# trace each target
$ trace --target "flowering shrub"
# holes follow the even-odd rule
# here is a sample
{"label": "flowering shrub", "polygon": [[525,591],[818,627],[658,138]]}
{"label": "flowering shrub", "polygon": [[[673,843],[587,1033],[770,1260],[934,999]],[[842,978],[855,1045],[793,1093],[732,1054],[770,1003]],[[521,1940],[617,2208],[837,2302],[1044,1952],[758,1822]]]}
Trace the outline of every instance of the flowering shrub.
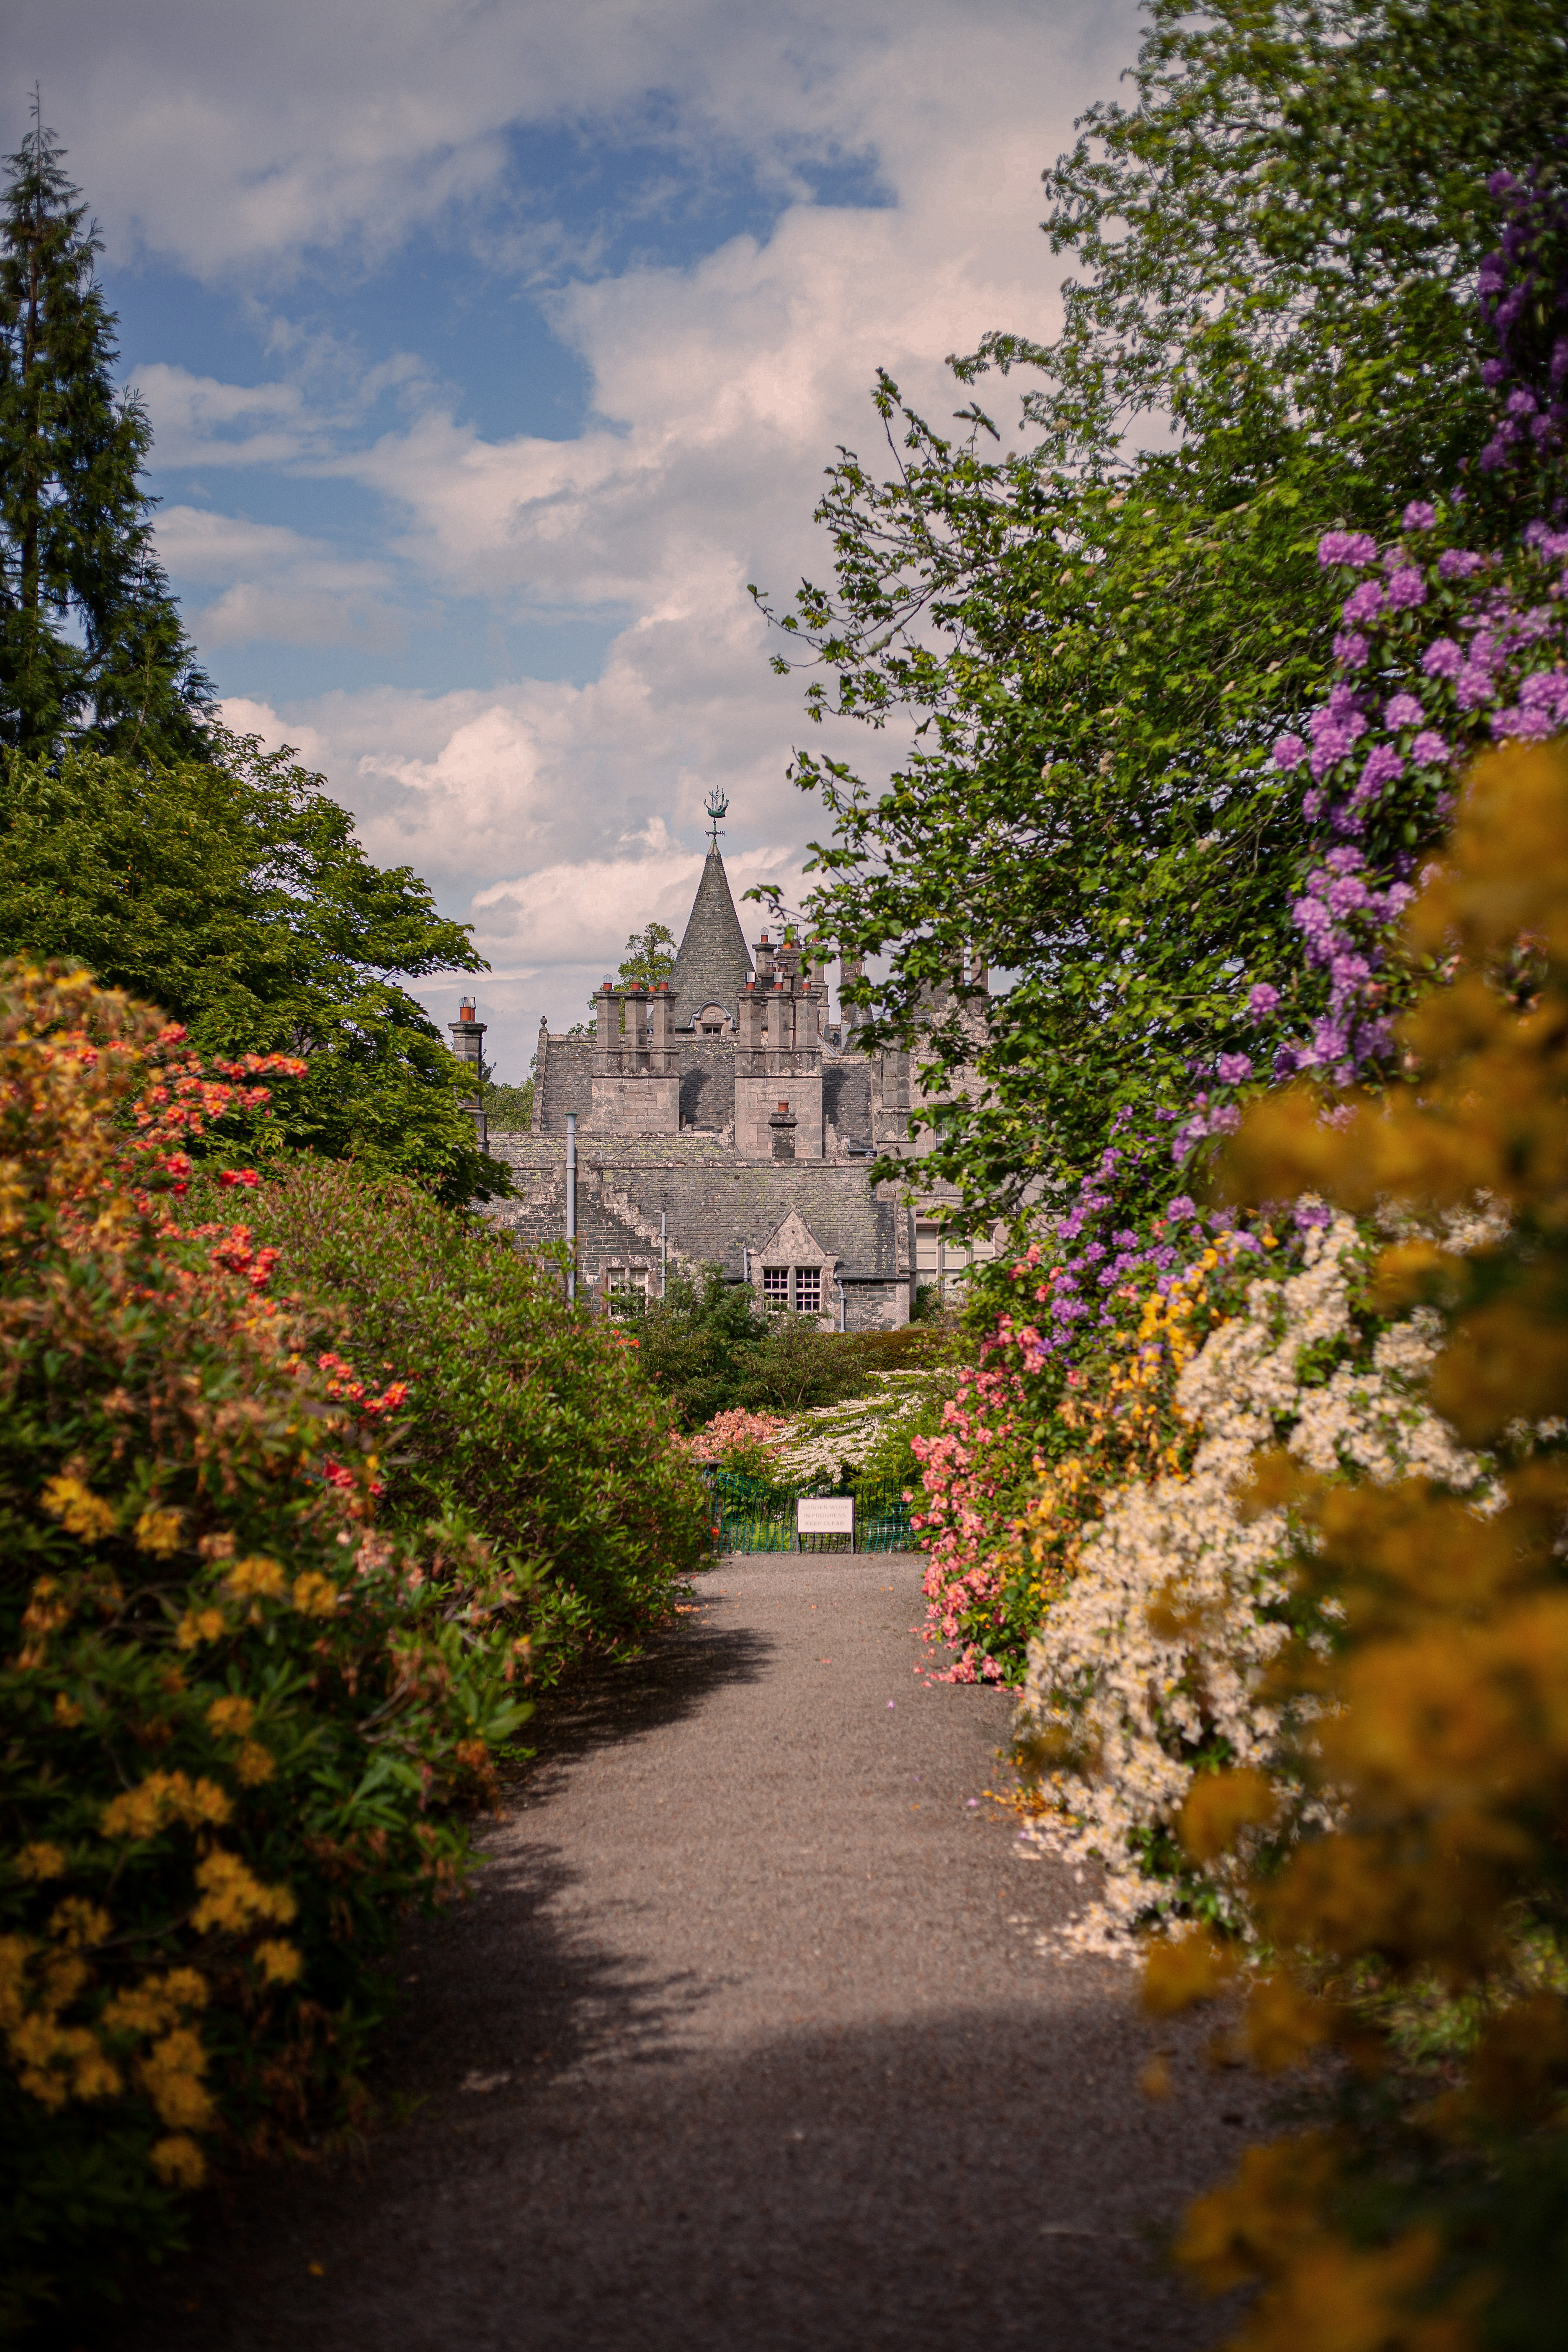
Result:
{"label": "flowering shrub", "polygon": [[[1348,2057],[1340,2119],[1249,2152],[1236,2178],[1190,2210],[1180,2251],[1200,2279],[1217,2290],[1257,2282],[1264,2290],[1232,2341],[1252,2352],[1317,2352],[1331,2314],[1335,2341],[1370,2346],[1549,2347],[1562,2336],[1563,2217],[1568,2206],[1568,1998],[1560,1944],[1568,1873],[1562,1827],[1568,1793],[1568,1603],[1562,1533],[1568,1496],[1568,1276],[1563,1193],[1568,1129],[1568,749],[1494,754],[1477,769],[1447,857],[1406,918],[1409,950],[1458,966],[1398,1030],[1420,1081],[1351,1098],[1332,1125],[1301,1083],[1258,1108],[1228,1158],[1229,1181],[1250,1197],[1314,1183],[1353,1214],[1384,1197],[1426,1222],[1486,1191],[1507,1209],[1509,1228],[1468,1256],[1409,1233],[1381,1252],[1373,1276],[1385,1302],[1424,1297],[1441,1339],[1430,1394],[1464,1441],[1496,1458],[1495,1509],[1479,1518],[1445,1460],[1415,1458],[1398,1484],[1353,1483],[1277,1452],[1259,1468],[1257,1503],[1289,1525],[1291,1588],[1304,1606],[1333,1607],[1333,1643],[1293,1643],[1275,1663],[1275,1691],[1316,1711],[1294,1768],[1334,1818],[1268,1873],[1235,1864],[1274,1961],[1247,1989],[1235,2053],[1276,2070],[1337,2045]],[[1406,1989],[1432,1979],[1468,2005],[1468,2032],[1440,2078],[1403,2066],[1391,2021],[1360,1997],[1370,1974]],[[1246,1769],[1214,1776],[1190,1799],[1182,1831],[1190,1853],[1222,1854],[1266,1806]],[[1150,2006],[1166,2011],[1215,1991],[1231,1968],[1226,1948],[1202,1935],[1156,1948],[1145,1979]],[[1531,1926],[1559,1937],[1559,1964],[1510,1982],[1509,1950]],[[1519,986],[1520,938],[1530,942],[1531,968]]]}
{"label": "flowering shrub", "polygon": [[673,1435],[671,1444],[696,1461],[720,1461],[725,1467],[748,1475],[764,1476],[776,1466],[776,1448],[792,1424],[786,1416],[752,1412],[741,1406],[720,1413],[690,1436]]}
{"label": "flowering shrub", "polygon": [[922,1636],[929,1643],[948,1644],[957,1655],[940,1679],[962,1683],[1004,1680],[1009,1654],[1016,1650],[1018,1616],[1029,1604],[1027,1580],[1018,1576],[1016,1550],[1006,1532],[1016,1496],[1030,1474],[1033,1448],[1022,1383],[1015,1371],[984,1365],[960,1374],[955,1394],[942,1406],[940,1433],[911,1440],[927,1500],[910,1520],[929,1554],[922,1584],[928,1605]]}
{"label": "flowering shrub", "polygon": [[[1436,1349],[1429,1309],[1392,1324],[1370,1312],[1365,1292],[1366,1245],[1353,1219],[1340,1215],[1327,1231],[1308,1231],[1300,1271],[1250,1280],[1239,1311],[1218,1320],[1175,1379],[1172,1403],[1185,1436],[1102,1501],[1100,1517],[1070,1525],[1063,1549],[1071,1574],[1030,1645],[1019,1727],[1041,1772],[1042,1813],[1025,1831],[1038,1846],[1103,1865],[1104,1893],[1070,1933],[1079,1947],[1131,1949],[1131,1929],[1188,1909],[1245,1929],[1234,1856],[1209,1865],[1183,1854],[1175,1827],[1196,1777],[1224,1766],[1257,1773],[1275,1835],[1325,1819],[1319,1801],[1303,1798],[1292,1757],[1302,1735],[1300,1708],[1270,1695],[1268,1670],[1288,1641],[1305,1631],[1291,1605],[1284,1514],[1246,1510],[1240,1498],[1257,1449],[1276,1442],[1321,1475],[1352,1475],[1384,1485],[1418,1474],[1469,1494],[1484,1477],[1481,1464],[1460,1449],[1421,1394]],[[1059,1543],[1054,1492],[1046,1524]]]}
{"label": "flowering shrub", "polygon": [[[636,1647],[668,1612],[682,1579],[703,1562],[707,1509],[699,1475],[669,1441],[668,1409],[640,1375],[637,1332],[563,1302],[561,1265],[552,1255],[528,1256],[483,1222],[469,1221],[400,1178],[364,1176],[343,1163],[305,1160],[271,1168],[245,1206],[252,1241],[277,1257],[277,1281],[300,1296],[353,1362],[406,1381],[397,1447],[387,1450],[382,1520],[414,1542],[428,1524],[461,1525],[516,1568],[524,1586],[535,1677],[554,1678],[584,1648]],[[216,1203],[200,1186],[191,1196],[198,1213]]]}
{"label": "flowering shrub", "polygon": [[[241,1065],[233,1085],[200,1073],[160,1017],[74,972],[0,966],[0,2231],[9,2316],[103,2275],[114,2242],[154,2252],[178,2239],[178,2201],[216,2161],[285,2143],[354,2105],[364,2034],[377,2010],[374,1967],[403,1905],[434,1900],[458,1881],[468,1843],[449,1801],[479,1797],[524,1717],[523,1581],[458,1527],[404,1543],[378,1525],[377,1496],[398,1440],[399,1383],[365,1381],[342,1359],[315,1362],[308,1324],[273,1292],[273,1262],[245,1225],[182,1226],[168,1212],[189,1179],[190,1151],[257,1069]],[[254,1198],[243,1171],[226,1190]]]}

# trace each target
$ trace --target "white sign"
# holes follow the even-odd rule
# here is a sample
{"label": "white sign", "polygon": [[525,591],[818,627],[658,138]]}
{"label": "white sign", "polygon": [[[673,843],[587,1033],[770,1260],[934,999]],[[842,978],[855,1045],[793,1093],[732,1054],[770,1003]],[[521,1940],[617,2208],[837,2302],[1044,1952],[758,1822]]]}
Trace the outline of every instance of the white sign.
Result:
{"label": "white sign", "polygon": [[836,1497],[799,1498],[796,1507],[797,1534],[844,1534],[854,1537],[854,1500],[852,1496]]}

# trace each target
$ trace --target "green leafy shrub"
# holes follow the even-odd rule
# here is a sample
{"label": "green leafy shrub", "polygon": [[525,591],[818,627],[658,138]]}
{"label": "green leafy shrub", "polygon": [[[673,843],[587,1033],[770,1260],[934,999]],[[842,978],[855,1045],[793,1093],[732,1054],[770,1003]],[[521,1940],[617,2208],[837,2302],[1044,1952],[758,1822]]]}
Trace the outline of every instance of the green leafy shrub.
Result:
{"label": "green leafy shrub", "polygon": [[311,1356],[306,1320],[271,1295],[275,1258],[244,1224],[179,1225],[168,1213],[215,1112],[264,1109],[257,1064],[204,1074],[154,1013],[73,973],[0,966],[0,2317],[12,2322],[112,2275],[117,2247],[155,2253],[179,2242],[181,2200],[216,2161],[268,2150],[355,2110],[363,2041],[382,1999],[375,1968],[401,1908],[447,1892],[464,1869],[468,1837],[452,1804],[482,1794],[529,1709],[517,1684],[530,1648],[521,1612],[528,1579],[457,1524],[426,1528],[415,1546],[382,1521],[383,1456],[400,1451],[401,1383],[375,1387]]}
{"label": "green leafy shrub", "polygon": [[875,1391],[879,1373],[947,1362],[963,1343],[954,1329],[931,1324],[846,1334],[825,1332],[813,1318],[768,1311],[748,1286],[729,1282],[719,1266],[709,1266],[700,1283],[679,1273],[669,1276],[666,1297],[651,1302],[638,1322],[639,1362],[645,1379],[669,1398],[681,1429],[701,1429],[720,1414],[741,1410],[791,1414]]}
{"label": "green leafy shrub", "polygon": [[[364,1176],[349,1165],[302,1160],[269,1171],[247,1206],[256,1241],[280,1253],[279,1278],[336,1323],[329,1334],[358,1366],[406,1381],[410,1394],[384,1471],[386,1523],[412,1540],[429,1521],[459,1522],[520,1567],[530,1591],[537,1672],[557,1674],[576,1649],[637,1643],[669,1607],[676,1586],[704,1559],[706,1510],[699,1477],[668,1441],[668,1412],[636,1370],[647,1320],[635,1332],[564,1304],[561,1260],[524,1256],[507,1237],[445,1208],[420,1188],[398,1178]],[[212,1204],[212,1192],[196,1188],[195,1214]]]}

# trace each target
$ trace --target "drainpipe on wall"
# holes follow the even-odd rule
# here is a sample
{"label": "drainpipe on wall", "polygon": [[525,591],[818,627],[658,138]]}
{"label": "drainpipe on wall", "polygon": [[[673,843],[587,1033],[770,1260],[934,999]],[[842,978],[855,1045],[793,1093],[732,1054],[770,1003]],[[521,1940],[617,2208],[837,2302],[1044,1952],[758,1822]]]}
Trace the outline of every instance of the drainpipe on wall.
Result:
{"label": "drainpipe on wall", "polygon": [[749,1246],[742,1244],[742,1282],[749,1286],[750,1283],[749,1258]]}
{"label": "drainpipe on wall", "polygon": [[566,1116],[566,1179],[565,1236],[569,1257],[567,1275],[567,1298],[569,1304],[574,1304],[576,1293],[577,1250],[577,1196],[576,1115],[569,1112]]}
{"label": "drainpipe on wall", "polygon": [[660,1265],[659,1295],[661,1300],[666,1297],[668,1254],[668,1213],[661,1213]]}

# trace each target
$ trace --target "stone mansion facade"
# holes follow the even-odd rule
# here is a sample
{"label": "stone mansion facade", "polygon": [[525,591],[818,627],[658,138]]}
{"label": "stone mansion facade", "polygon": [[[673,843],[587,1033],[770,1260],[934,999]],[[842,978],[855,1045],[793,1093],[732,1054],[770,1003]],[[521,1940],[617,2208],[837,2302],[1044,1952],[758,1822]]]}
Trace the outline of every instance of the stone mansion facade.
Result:
{"label": "stone mansion facade", "polygon": [[[868,1166],[877,1153],[908,1153],[910,1088],[919,1076],[910,1052],[858,1050],[852,1024],[831,1022],[826,981],[791,939],[746,945],[715,838],[668,982],[649,990],[606,981],[595,996],[595,1034],[554,1034],[542,1023],[535,1063],[532,1126],[527,1133],[491,1130],[488,1148],[511,1169],[518,1197],[494,1203],[487,1213],[527,1246],[562,1240],[568,1230],[568,1186],[574,1183],[578,1282],[615,1314],[635,1312],[678,1269],[697,1277],[710,1264],[767,1301],[846,1330],[902,1326],[921,1285],[950,1288],[970,1259],[966,1248],[942,1241],[939,1205],[895,1182],[870,1185]],[[476,1061],[482,1031],[468,1005],[454,1029],[455,1050]]]}

